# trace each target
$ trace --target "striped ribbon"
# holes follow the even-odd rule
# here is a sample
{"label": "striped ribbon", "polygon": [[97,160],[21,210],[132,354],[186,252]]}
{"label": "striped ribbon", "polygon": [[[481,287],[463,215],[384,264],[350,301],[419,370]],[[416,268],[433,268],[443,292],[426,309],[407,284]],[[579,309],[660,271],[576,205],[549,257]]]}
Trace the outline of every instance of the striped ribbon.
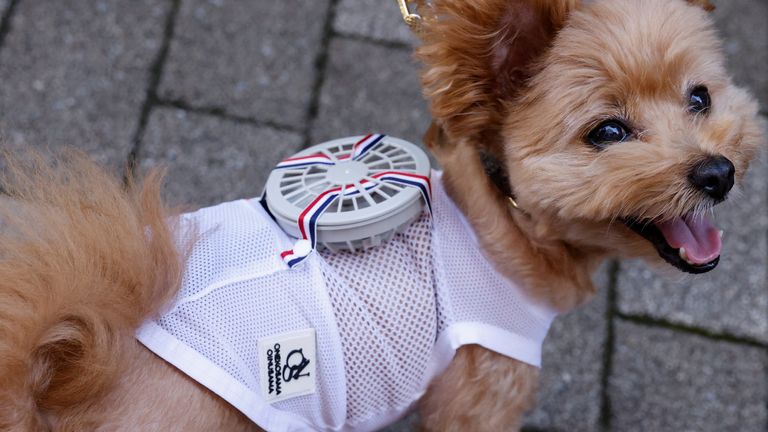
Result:
{"label": "striped ribbon", "polygon": [[[297,222],[300,230],[301,236],[292,249],[281,253],[281,258],[291,269],[305,260],[317,247],[317,224],[320,217],[338,197],[351,197],[362,193],[354,184],[329,188],[319,194],[300,214]],[[400,171],[387,171],[377,173],[360,181],[359,185],[367,192],[381,183],[391,183],[418,188],[431,214],[431,186],[429,177]],[[374,134],[369,134],[355,144],[351,153],[337,159],[341,162],[352,160],[360,161],[370,151],[383,141],[386,135]],[[334,160],[325,154],[317,153],[309,156],[287,159],[277,164],[276,169],[292,169],[315,165],[335,165]]]}

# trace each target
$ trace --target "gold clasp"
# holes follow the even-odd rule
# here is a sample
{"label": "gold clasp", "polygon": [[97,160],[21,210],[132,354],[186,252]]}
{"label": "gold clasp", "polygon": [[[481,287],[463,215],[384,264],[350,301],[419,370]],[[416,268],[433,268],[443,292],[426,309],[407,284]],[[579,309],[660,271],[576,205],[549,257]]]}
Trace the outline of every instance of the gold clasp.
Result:
{"label": "gold clasp", "polygon": [[398,4],[404,21],[410,27],[413,32],[417,33],[421,32],[422,28],[422,17],[416,13],[412,13],[409,8],[409,4],[414,2],[410,0],[396,0]]}

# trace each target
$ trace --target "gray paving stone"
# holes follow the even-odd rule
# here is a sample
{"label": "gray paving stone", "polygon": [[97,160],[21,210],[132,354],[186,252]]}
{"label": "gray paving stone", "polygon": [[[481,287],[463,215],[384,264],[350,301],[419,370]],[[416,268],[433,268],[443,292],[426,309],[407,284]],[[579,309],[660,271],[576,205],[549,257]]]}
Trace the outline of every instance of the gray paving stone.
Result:
{"label": "gray paving stone", "polygon": [[526,424],[540,429],[575,432],[582,431],[593,431],[599,428],[601,405],[601,378],[603,370],[604,347],[606,342],[607,322],[608,265],[606,263],[595,275],[593,279],[598,290],[596,297],[588,304],[570,313],[556,319],[544,344],[541,378],[536,407],[526,418]]}
{"label": "gray paving stone", "polygon": [[724,48],[730,63],[730,69],[739,84],[748,86],[760,100],[763,110],[768,110],[768,3],[764,0],[730,0],[715,2],[717,8],[713,15],[724,39]]}
{"label": "gray paving stone", "polygon": [[330,45],[330,56],[324,85],[321,92],[319,114],[313,126],[312,137],[314,142],[372,131],[384,133],[419,144],[430,120],[425,101],[421,97],[421,90],[418,78],[418,66],[411,58],[410,50],[393,49],[365,42],[334,38]]}
{"label": "gray paving stone", "polygon": [[300,146],[302,139],[298,134],[245,124],[175,109],[159,109],[152,113],[139,155],[141,168],[147,168],[160,165],[168,166],[169,170],[165,195],[173,204],[209,205],[240,198],[247,198],[259,196],[269,173],[276,162],[294,153]]}
{"label": "gray paving stone", "polygon": [[768,421],[768,385],[768,353],[763,349],[717,341],[664,329],[638,325],[618,320],[616,324],[616,347],[613,362],[613,373],[609,380],[609,393],[613,416],[611,424],[613,431],[630,432],[636,431],[673,432],[686,431],[709,432],[735,431],[744,432],[764,432]]}
{"label": "gray paving stone", "polygon": [[146,89],[150,66],[160,48],[166,16],[171,2],[151,0],[128,2],[117,0],[78,0],[53,2],[29,0],[19,3],[12,20],[12,26],[0,53],[0,74],[2,81],[0,88],[0,132],[6,144],[12,148],[72,145],[83,148],[100,161],[115,165],[123,165],[130,151]]}
{"label": "gray paving stone", "polygon": [[418,41],[402,19],[397,3],[393,0],[341,0],[337,6],[334,28],[337,32],[344,34],[357,35],[385,41],[405,43],[413,45]]}
{"label": "gray paving stone", "polygon": [[405,432],[418,431],[419,421],[419,417],[417,413],[413,413],[400,421],[383,429],[378,432]]}
{"label": "gray paving stone", "polygon": [[329,2],[325,0],[258,1],[243,0],[192,0],[182,2],[160,89],[163,98],[182,99],[194,105],[220,107],[231,113],[303,128],[315,76],[314,65],[322,37],[323,22]]}
{"label": "gray paving stone", "polygon": [[688,325],[698,326],[716,332],[725,332],[740,336],[745,336],[768,342],[768,282],[766,278],[768,255],[766,240],[768,224],[768,164],[765,155],[754,163],[749,172],[742,191],[716,210],[717,224],[724,230],[723,253],[719,267],[705,275],[684,277],[666,265],[658,271],[665,276],[660,278],[645,264],[635,261],[624,263],[618,281],[620,310],[625,313],[649,315]]}

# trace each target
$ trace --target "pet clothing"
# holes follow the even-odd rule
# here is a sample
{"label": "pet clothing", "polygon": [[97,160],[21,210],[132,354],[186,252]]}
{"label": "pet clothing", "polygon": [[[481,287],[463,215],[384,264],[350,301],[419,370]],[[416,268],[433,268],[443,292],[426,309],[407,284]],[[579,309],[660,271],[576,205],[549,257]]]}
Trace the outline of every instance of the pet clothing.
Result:
{"label": "pet clothing", "polygon": [[141,326],[136,338],[149,349],[215,393],[267,431],[367,431],[379,429],[404,416],[425,391],[430,381],[447,367],[459,346],[474,344],[535,366],[540,366],[541,346],[556,312],[529,300],[515,283],[498,274],[484,256],[469,225],[443,189],[439,173],[433,172],[432,216],[426,210],[416,222],[383,245],[363,252],[314,252],[300,265],[290,270],[279,255],[295,243],[278,226],[257,200],[238,200],[183,215],[182,226],[195,226],[196,241],[189,255],[181,288],[171,310]]}

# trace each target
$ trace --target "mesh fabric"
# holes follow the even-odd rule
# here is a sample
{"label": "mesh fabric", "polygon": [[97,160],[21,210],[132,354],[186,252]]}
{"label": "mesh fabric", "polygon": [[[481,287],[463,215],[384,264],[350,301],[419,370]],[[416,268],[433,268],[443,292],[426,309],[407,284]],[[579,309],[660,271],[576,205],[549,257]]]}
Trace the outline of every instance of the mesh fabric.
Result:
{"label": "mesh fabric", "polygon": [[[459,346],[473,343],[538,366],[541,345],[554,314],[530,302],[515,284],[498,274],[483,256],[469,226],[442,188],[439,174],[433,174],[433,216],[426,214],[382,246],[361,252],[313,253],[302,266],[288,270],[279,255],[293,243],[256,201],[235,201],[186,215],[184,223],[195,224],[200,235],[189,258],[182,286],[172,310],[141,328],[137,337],[153,351],[231,403],[263,428],[271,431],[314,430],[374,430],[403,415],[424,392],[429,379],[445,367]],[[260,338],[308,328],[316,329],[317,392],[269,404],[261,397],[257,353]]]}

